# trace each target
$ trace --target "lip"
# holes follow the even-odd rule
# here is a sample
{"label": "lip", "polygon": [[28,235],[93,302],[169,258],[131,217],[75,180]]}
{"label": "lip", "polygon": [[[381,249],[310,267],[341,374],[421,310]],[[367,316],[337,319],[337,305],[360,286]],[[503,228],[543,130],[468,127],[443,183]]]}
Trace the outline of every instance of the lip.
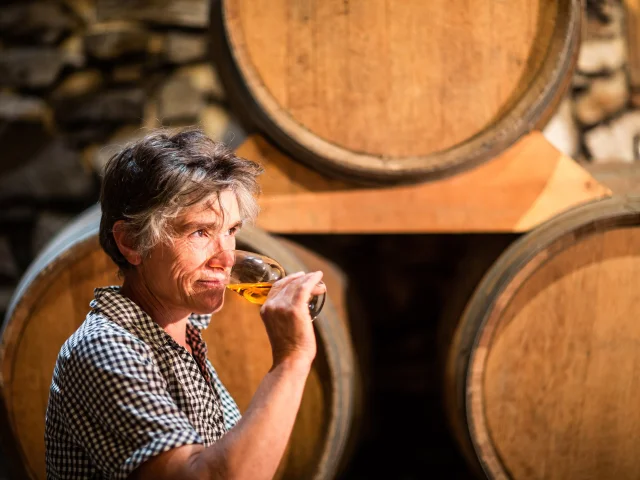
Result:
{"label": "lip", "polygon": [[209,279],[207,280],[198,280],[198,282],[208,286],[216,287],[219,286],[225,286],[227,283],[226,278],[225,280],[219,279]]}

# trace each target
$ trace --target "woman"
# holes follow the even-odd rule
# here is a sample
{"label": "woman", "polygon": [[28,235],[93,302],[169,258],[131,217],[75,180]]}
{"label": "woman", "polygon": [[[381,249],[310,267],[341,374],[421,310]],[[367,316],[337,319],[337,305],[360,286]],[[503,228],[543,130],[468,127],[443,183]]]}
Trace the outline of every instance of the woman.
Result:
{"label": "woman", "polygon": [[200,332],[224,303],[225,281],[232,265],[228,251],[236,248],[235,233],[256,215],[257,176],[262,172],[258,164],[238,157],[222,144],[212,141],[197,129],[171,135],[163,131],[154,132],[112,157],[106,167],[101,194],[100,244],[121,270],[123,286],[98,288],[85,321],[62,347],[54,371],[46,419],[46,460],[48,478],[259,479],[273,477],[286,446],[301,400],[303,390],[317,347],[306,300],[324,289],[318,286],[323,272],[291,274],[275,284],[260,311],[272,347],[273,363],[243,417],[206,356],[207,349]]}

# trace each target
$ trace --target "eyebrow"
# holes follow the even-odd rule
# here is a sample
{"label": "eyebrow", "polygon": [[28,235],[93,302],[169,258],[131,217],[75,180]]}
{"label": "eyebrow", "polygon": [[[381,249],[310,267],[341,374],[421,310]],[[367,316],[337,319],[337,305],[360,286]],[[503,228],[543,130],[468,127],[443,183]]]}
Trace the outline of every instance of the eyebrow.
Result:
{"label": "eyebrow", "polygon": [[[182,226],[181,230],[184,232],[189,231],[193,231],[201,229],[210,230],[216,230],[219,228],[219,224],[215,223],[201,222],[188,222]],[[241,219],[228,228],[241,228],[245,222],[245,220]]]}

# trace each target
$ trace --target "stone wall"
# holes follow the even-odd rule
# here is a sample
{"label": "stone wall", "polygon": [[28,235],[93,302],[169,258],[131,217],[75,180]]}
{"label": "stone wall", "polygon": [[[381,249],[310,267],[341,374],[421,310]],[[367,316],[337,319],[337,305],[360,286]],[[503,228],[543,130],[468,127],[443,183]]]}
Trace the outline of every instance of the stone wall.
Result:
{"label": "stone wall", "polygon": [[640,159],[638,144],[640,136],[640,110],[633,105],[627,38],[633,34],[628,27],[633,26],[621,0],[587,0],[582,40],[576,70],[573,77],[571,87],[557,113],[544,130],[547,137],[555,146],[575,159],[585,163],[623,162],[632,163]]}
{"label": "stone wall", "polygon": [[211,138],[230,142],[235,139],[225,134],[231,124],[224,92],[208,57],[208,0],[133,0],[125,2],[114,0],[21,1],[0,5],[0,138],[4,147],[0,169],[0,313],[2,317],[19,278],[38,252],[51,237],[80,212],[97,201],[101,170],[105,162],[120,146],[158,126],[176,127],[200,124]]}

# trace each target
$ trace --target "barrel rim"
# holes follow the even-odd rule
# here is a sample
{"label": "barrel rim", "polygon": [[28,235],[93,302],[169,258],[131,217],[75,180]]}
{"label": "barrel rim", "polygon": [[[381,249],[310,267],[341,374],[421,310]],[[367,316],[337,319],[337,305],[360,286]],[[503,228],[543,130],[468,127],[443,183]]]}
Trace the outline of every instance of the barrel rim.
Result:
{"label": "barrel rim", "polygon": [[[22,337],[26,320],[37,306],[39,297],[47,286],[47,279],[57,274],[65,267],[67,258],[81,258],[91,253],[98,241],[92,237],[88,237],[72,244],[73,249],[67,249],[54,256],[42,269],[33,275],[29,284],[24,285],[20,291],[16,291],[14,295],[23,294],[15,300],[11,317],[7,315],[0,339],[0,396],[2,396],[4,408],[0,412],[1,435],[9,437],[3,441],[10,441],[19,437],[16,430],[16,419],[11,396],[11,387],[14,375],[16,351]],[[24,450],[21,442],[15,442],[15,449],[20,458],[14,468],[28,472],[29,478],[37,478],[31,464],[27,460],[30,456]],[[48,258],[47,254],[42,258]],[[53,240],[51,245],[55,246]],[[51,252],[42,252],[46,254]]]}
{"label": "barrel rim", "polygon": [[582,9],[583,0],[563,0],[559,6],[559,20],[555,26],[545,59],[537,71],[535,80],[513,104],[511,109],[490,126],[453,147],[421,156],[393,157],[379,156],[348,150],[318,136],[301,125],[283,109],[259,80],[259,75],[253,66],[233,17],[228,11],[229,0],[212,0],[211,10],[212,42],[211,52],[223,83],[230,97],[244,113],[248,113],[259,128],[286,152],[313,168],[340,178],[367,184],[407,184],[442,178],[473,168],[497,156],[548,118],[549,109],[555,108],[570,86],[571,74],[576,65],[581,37]]}
{"label": "barrel rim", "polygon": [[558,254],[575,243],[603,231],[640,225],[640,196],[613,196],[606,199],[590,201],[562,213],[540,225],[517,240],[504,251],[482,278],[464,309],[459,322],[460,340],[456,350],[464,353],[456,359],[451,355],[448,362],[462,363],[462,377],[454,379],[454,395],[463,407],[461,413],[466,421],[466,441],[472,446],[477,462],[489,478],[504,479],[511,478],[505,464],[494,446],[484,413],[484,369],[500,314],[530,276]]}
{"label": "barrel rim", "polygon": [[[15,362],[15,351],[25,327],[25,321],[38,302],[34,301],[46,287],[47,279],[65,267],[69,258],[79,258],[94,251],[99,244],[98,232],[101,213],[100,206],[96,204],[82,213],[56,235],[33,261],[23,276],[12,298],[0,336],[0,394],[7,408],[0,409],[0,434],[8,440],[18,438],[15,426],[14,411],[11,407],[10,388]],[[342,323],[328,294],[322,313],[314,322],[314,328],[320,339],[332,380],[331,385],[328,418],[321,451],[318,457],[313,479],[333,479],[341,467],[342,453],[347,443],[354,413],[354,404],[356,397],[356,383],[349,380],[358,373],[355,365],[355,356],[346,325]],[[257,227],[248,225],[238,233],[238,241],[250,245],[258,245],[264,254],[277,258],[287,272],[305,270],[304,263],[277,241],[277,237]],[[15,467],[27,470],[31,478],[35,477],[21,443],[16,442],[21,464]]]}
{"label": "barrel rim", "polygon": [[[98,203],[93,206],[88,208],[66,226],[45,245],[41,251],[31,263],[21,278],[12,296],[5,314],[4,323],[0,335],[2,338],[9,319],[15,310],[24,291],[35,279],[41,272],[41,265],[50,263],[57,260],[61,254],[60,248],[64,242],[68,251],[70,247],[80,246],[86,239],[95,234],[92,222],[95,216],[98,222],[100,218],[100,207]],[[86,227],[80,229],[72,239],[68,239],[65,233],[71,232],[71,225],[82,224]]]}

